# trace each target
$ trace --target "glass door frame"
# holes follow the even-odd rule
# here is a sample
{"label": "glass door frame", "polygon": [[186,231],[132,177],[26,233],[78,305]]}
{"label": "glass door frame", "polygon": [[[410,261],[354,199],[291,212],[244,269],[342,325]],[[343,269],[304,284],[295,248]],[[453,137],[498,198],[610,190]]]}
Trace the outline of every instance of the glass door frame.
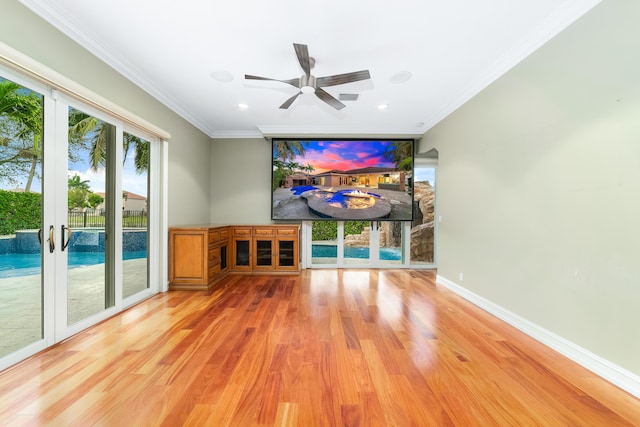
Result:
{"label": "glass door frame", "polygon": [[[122,256],[121,215],[110,215],[106,215],[109,224],[105,224],[105,288],[106,298],[112,300],[113,304],[70,325],[68,323],[68,261],[69,251],[57,251],[55,271],[55,342],[59,341],[75,334],[113,315],[122,310]],[[120,194],[122,185],[121,168],[116,167],[122,164],[122,145],[123,123],[90,106],[84,105],[62,94],[56,94],[56,145],[55,149],[56,161],[55,179],[56,181],[55,194],[66,195],[68,191],[68,119],[70,107],[77,109],[115,127],[115,147],[110,145],[107,166],[106,195]],[[67,197],[56,197],[56,237],[61,245],[62,236],[58,236],[60,224],[68,227],[68,214]],[[122,199],[114,196],[107,207],[114,212],[120,212],[122,208]],[[106,255],[110,250],[112,255]]]}
{"label": "glass door frame", "polygon": [[40,338],[5,356],[0,359],[0,371],[46,348],[54,343],[54,312],[52,308],[55,292],[53,285],[45,279],[54,275],[54,253],[49,251],[49,226],[54,224],[54,209],[55,197],[47,188],[52,185],[48,177],[52,176],[55,162],[45,161],[47,150],[51,150],[50,145],[54,140],[54,126],[55,102],[50,95],[50,88],[43,84],[32,80],[15,71],[0,64],[0,73],[2,77],[43,96],[43,115],[41,173],[41,201],[42,205],[40,229],[41,233],[40,252],[41,256],[40,273],[40,286],[41,306],[40,310],[41,332]]}
{"label": "glass door frame", "polygon": [[161,236],[168,234],[166,224],[163,223],[162,218],[166,218],[163,208],[163,203],[166,199],[162,197],[163,180],[156,178],[161,175],[162,165],[162,158],[161,153],[162,145],[156,137],[131,127],[124,124],[124,132],[143,139],[149,142],[148,189],[147,202],[152,201],[147,210],[147,272],[148,287],[128,297],[122,297],[122,307],[126,308],[161,291],[166,291],[167,288],[161,289],[160,283],[167,283],[161,281],[160,272],[164,264],[160,261],[166,253],[163,249]]}
{"label": "glass door frame", "polygon": [[[109,260],[105,254],[106,273],[107,289],[112,285],[113,305],[74,324],[67,326],[67,263],[68,251],[57,260],[55,281],[56,285],[55,300],[55,343],[85,329],[160,291],[160,260],[164,252],[160,243],[162,233],[160,217],[162,211],[160,202],[149,207],[148,229],[147,266],[149,287],[124,299],[123,294],[123,263],[122,252],[123,232],[122,215],[117,215],[123,210],[123,199],[116,196],[123,193],[123,136],[125,132],[146,139],[150,146],[150,161],[148,173],[150,177],[161,174],[161,160],[160,145],[157,138],[131,127],[114,117],[60,94],[56,102],[56,119],[60,121],[59,117],[68,116],[69,107],[75,108],[114,126],[116,135],[115,146],[111,148],[111,152],[108,166],[114,178],[106,182],[106,193],[114,195],[111,206],[113,212],[108,244],[105,244],[105,251],[112,250],[112,256]],[[59,184],[56,190],[66,194],[67,182],[68,126],[57,126],[56,143],[63,141],[64,149],[60,146],[56,147],[57,176]],[[149,200],[160,200],[162,180],[149,179]],[[67,225],[67,207],[66,203],[56,205],[57,224]]]}

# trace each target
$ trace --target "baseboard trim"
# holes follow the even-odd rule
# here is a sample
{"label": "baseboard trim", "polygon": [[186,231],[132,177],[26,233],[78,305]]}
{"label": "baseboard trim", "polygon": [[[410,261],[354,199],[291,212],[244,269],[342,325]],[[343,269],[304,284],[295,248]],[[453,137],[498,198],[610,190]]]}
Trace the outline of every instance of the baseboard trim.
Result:
{"label": "baseboard trim", "polygon": [[477,306],[565,356],[601,377],[640,399],[640,376],[628,371],[553,333],[526,319],[521,317],[437,274],[436,283],[448,289]]}

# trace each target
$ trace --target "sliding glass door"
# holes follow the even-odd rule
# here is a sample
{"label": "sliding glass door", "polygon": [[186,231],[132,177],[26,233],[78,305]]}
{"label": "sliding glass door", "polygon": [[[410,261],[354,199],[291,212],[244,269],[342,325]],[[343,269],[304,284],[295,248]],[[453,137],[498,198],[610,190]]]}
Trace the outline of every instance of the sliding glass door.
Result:
{"label": "sliding glass door", "polygon": [[110,316],[159,290],[161,232],[158,204],[161,179],[151,183],[150,176],[160,173],[160,140],[124,125],[119,119],[0,67],[0,370]]}
{"label": "sliding glass door", "polygon": [[44,112],[45,106],[43,88],[34,89],[0,74],[0,358],[24,349],[44,339],[44,326],[43,249],[48,252],[50,247],[55,244],[48,229],[43,231],[43,182]]}
{"label": "sliding glass door", "polygon": [[[66,324],[70,326],[99,313],[115,305],[114,280],[107,280],[108,273],[113,267],[112,256],[106,256],[109,252],[107,236],[112,235],[114,227],[113,215],[114,209],[109,183],[113,180],[113,148],[116,144],[116,126],[76,108],[71,107],[67,109],[69,119],[67,168],[64,172],[67,179],[66,191],[67,199],[66,206],[60,206],[60,256],[66,259]],[[96,212],[96,206],[103,206]]]}

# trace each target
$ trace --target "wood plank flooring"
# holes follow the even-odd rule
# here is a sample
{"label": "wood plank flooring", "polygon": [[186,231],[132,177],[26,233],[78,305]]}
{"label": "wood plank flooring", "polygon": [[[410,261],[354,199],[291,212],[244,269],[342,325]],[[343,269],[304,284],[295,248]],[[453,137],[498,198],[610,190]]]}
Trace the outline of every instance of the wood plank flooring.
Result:
{"label": "wood plank flooring", "polygon": [[305,270],[298,276],[231,276],[212,292],[175,291],[156,296],[0,374],[0,425],[37,426],[345,426],[640,426],[640,401],[435,284],[434,272],[409,270]]}

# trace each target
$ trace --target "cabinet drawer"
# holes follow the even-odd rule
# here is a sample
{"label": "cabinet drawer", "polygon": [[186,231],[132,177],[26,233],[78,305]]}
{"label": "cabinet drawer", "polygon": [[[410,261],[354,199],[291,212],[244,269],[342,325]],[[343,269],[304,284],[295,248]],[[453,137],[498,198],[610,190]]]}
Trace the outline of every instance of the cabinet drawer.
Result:
{"label": "cabinet drawer", "polygon": [[220,240],[223,241],[228,241],[229,237],[229,231],[226,227],[225,229],[220,230]]}
{"label": "cabinet drawer", "polygon": [[216,264],[220,262],[220,248],[210,248],[209,251],[209,265]]}
{"label": "cabinet drawer", "polygon": [[208,272],[208,278],[210,282],[214,277],[214,276],[220,272],[220,265],[218,264],[209,267]]}
{"label": "cabinet drawer", "polygon": [[277,234],[280,236],[295,236],[297,233],[297,228],[292,227],[288,227],[286,228],[278,228],[277,230]]}
{"label": "cabinet drawer", "polygon": [[251,227],[234,227],[233,230],[233,235],[236,236],[251,236]]}
{"label": "cabinet drawer", "polygon": [[219,241],[220,239],[220,231],[215,229],[210,229],[209,232],[209,243],[214,243]]}
{"label": "cabinet drawer", "polygon": [[264,236],[274,236],[274,229],[270,227],[254,227],[254,235],[257,236],[263,237]]}

